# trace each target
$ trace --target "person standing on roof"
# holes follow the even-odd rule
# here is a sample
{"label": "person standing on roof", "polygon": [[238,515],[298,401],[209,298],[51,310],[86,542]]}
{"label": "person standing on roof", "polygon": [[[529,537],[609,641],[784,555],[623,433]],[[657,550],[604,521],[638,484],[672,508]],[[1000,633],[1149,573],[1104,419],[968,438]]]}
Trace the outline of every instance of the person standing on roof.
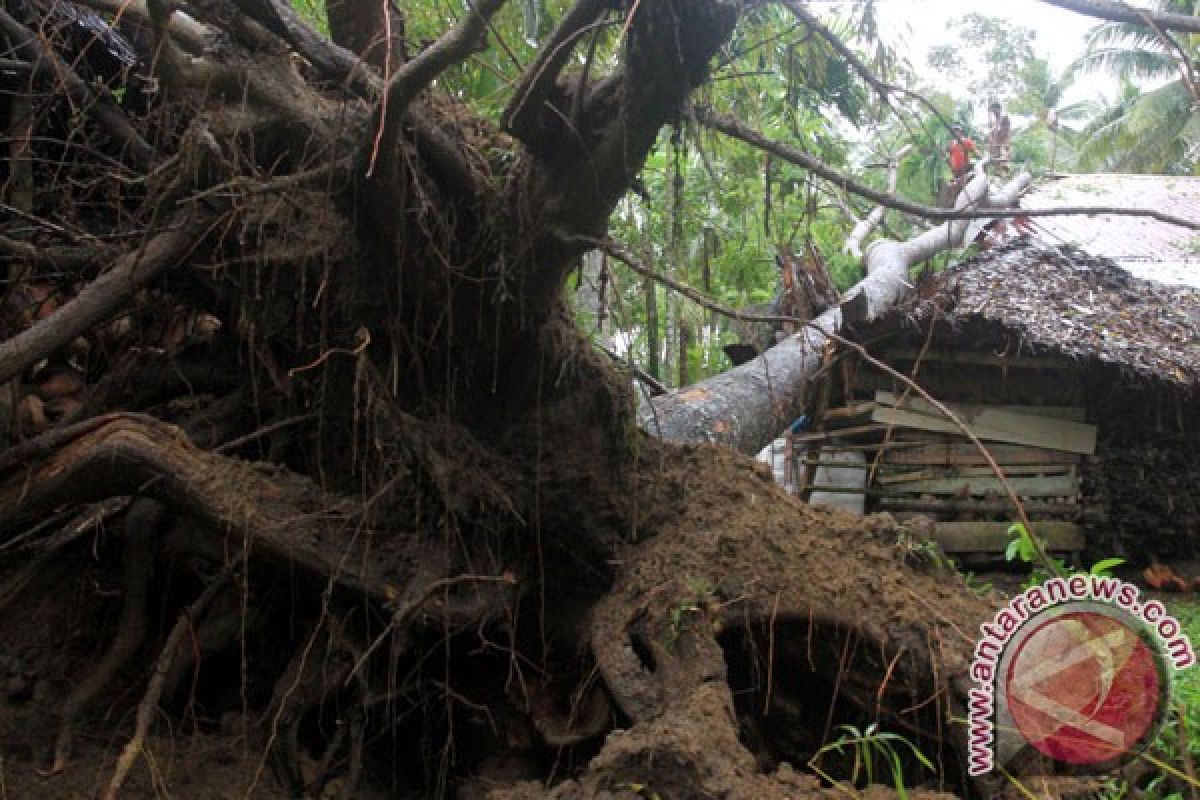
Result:
{"label": "person standing on roof", "polygon": [[998,101],[993,100],[989,106],[990,128],[988,138],[988,147],[990,159],[1000,165],[1006,165],[1010,159],[1011,151],[1011,122],[1009,116],[1005,114],[1001,105]]}
{"label": "person standing on roof", "polygon": [[976,151],[976,146],[973,140],[966,135],[961,124],[954,124],[951,128],[951,138],[948,150],[948,158],[953,176],[951,180],[938,191],[938,204],[943,207],[950,208],[954,207],[955,201],[968,181],[971,163],[971,157]]}

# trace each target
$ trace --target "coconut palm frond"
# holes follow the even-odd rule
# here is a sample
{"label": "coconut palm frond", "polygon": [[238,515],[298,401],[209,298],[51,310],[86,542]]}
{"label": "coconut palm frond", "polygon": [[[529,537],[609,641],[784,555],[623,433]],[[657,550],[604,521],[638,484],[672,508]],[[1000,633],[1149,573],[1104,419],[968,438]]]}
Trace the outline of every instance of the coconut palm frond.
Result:
{"label": "coconut palm frond", "polygon": [[1089,50],[1070,65],[1069,72],[1074,75],[1096,72],[1106,72],[1119,76],[1132,79],[1157,79],[1170,77],[1178,74],[1178,65],[1172,55],[1161,50],[1141,49],[1127,49],[1114,46]]}
{"label": "coconut palm frond", "polygon": [[1085,47],[1089,50],[1110,47],[1118,47],[1154,50],[1163,48],[1161,40],[1153,31],[1140,24],[1126,23],[1103,23],[1090,29],[1084,36]]}
{"label": "coconut palm frond", "polygon": [[1079,168],[1090,171],[1128,171],[1152,173],[1174,173],[1187,168],[1185,162],[1198,133],[1190,94],[1181,81],[1174,81],[1149,92],[1133,95],[1127,92],[1117,104],[1099,117],[1084,131],[1079,150]]}

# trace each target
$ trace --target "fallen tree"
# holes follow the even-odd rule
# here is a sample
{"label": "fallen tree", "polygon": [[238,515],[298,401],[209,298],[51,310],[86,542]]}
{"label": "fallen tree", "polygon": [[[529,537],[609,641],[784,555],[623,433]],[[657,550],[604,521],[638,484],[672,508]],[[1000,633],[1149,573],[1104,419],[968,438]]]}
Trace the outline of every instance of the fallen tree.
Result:
{"label": "fallen tree", "polygon": [[[276,0],[94,1],[136,52],[139,80],[100,69],[96,21],[82,13],[50,25],[40,4],[0,15],[8,62],[1,70],[6,186],[0,253],[8,284],[0,315],[5,447],[0,453],[0,750],[4,791],[22,799],[167,795],[184,797],[631,796],[825,797],[835,790],[806,769],[839,723],[886,724],[941,760],[939,775],[907,763],[907,782],[964,794],[961,717],[971,630],[987,607],[953,577],[911,565],[907,531],[886,518],[857,522],[804,510],[737,454],[664,442],[638,432],[628,380],[577,331],[561,289],[578,255],[604,236],[611,210],[633,183],[662,127],[676,120],[746,10],[733,0],[577,1],[517,79],[498,126],[440,85],[449,72],[493,43],[499,0],[475,2],[431,42],[407,33],[404,13],[367,0],[329,3],[330,39]],[[875,246],[861,296],[870,312],[900,291],[906,266],[963,228],[956,220],[913,242]],[[802,378],[784,355],[812,359],[821,340],[795,340],[763,362]],[[758,423],[742,419],[716,437],[750,441]],[[611,58],[586,55],[602,36]],[[768,408],[762,430],[788,415]]]}
{"label": "fallen tree", "polygon": [[[947,249],[961,246],[970,222],[963,219],[948,221],[906,241],[879,239],[866,248],[865,277],[847,292],[841,305],[827,310],[802,329],[749,362],[679,390],[653,398],[641,414],[641,424],[656,435],[669,441],[718,443],[755,454],[803,412],[807,399],[803,391],[821,368],[830,340],[829,335],[843,330],[848,318],[865,322],[887,311],[909,290],[909,270]],[[1028,173],[1020,175],[998,190],[991,190],[982,162],[956,201],[956,211],[1012,208],[1029,181]]]}

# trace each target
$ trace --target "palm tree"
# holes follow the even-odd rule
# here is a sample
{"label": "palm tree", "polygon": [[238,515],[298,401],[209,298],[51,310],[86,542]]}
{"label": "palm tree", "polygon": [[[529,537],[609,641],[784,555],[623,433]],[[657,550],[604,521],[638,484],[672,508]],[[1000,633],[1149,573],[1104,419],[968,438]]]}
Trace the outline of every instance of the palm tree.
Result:
{"label": "palm tree", "polygon": [[1098,111],[1095,102],[1086,101],[1064,104],[1063,100],[1072,86],[1077,73],[1071,68],[1056,76],[1045,59],[1037,58],[1028,61],[1022,72],[1022,89],[1009,108],[1013,112],[1033,119],[1014,139],[1014,152],[1019,154],[1023,150],[1037,151],[1044,158],[1044,141],[1049,138],[1048,170],[1054,172],[1057,162],[1060,137],[1070,145],[1076,144],[1080,135],[1078,129],[1070,125],[1093,117]]}
{"label": "palm tree", "polygon": [[[1088,36],[1086,53],[1071,66],[1072,73],[1102,70],[1115,74],[1121,81],[1118,99],[1094,119],[1084,130],[1077,165],[1081,170],[1158,173],[1191,173],[1196,167],[1197,148],[1200,143],[1200,121],[1194,99],[1181,73],[1180,56],[1153,31],[1143,26],[1121,23],[1106,23],[1093,28]],[[1161,10],[1192,14],[1200,10],[1200,0],[1161,0],[1157,4]],[[1195,60],[1200,51],[1191,39],[1182,39],[1179,44],[1188,60]]]}
{"label": "palm tree", "polygon": [[1182,80],[1174,80],[1146,93],[1128,81],[1123,81],[1117,100],[1093,120],[1084,131],[1082,144],[1078,152],[1077,167],[1083,171],[1090,171],[1168,174],[1192,173],[1196,166],[1196,148],[1200,141],[1200,122],[1190,93]]}

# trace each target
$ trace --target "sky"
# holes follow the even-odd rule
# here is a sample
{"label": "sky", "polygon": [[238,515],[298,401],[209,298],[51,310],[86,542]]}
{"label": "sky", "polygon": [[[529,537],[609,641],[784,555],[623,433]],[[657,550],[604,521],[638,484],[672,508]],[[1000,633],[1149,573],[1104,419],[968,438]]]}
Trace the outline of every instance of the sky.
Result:
{"label": "sky", "polygon": [[[955,43],[958,39],[949,28],[951,21],[973,12],[1002,19],[1033,29],[1036,34],[1034,49],[1038,56],[1047,59],[1057,73],[1084,52],[1084,36],[1099,20],[1058,8],[1036,0],[907,0],[878,0],[877,9],[882,37],[908,58],[915,68],[928,73],[925,55],[933,45]],[[1067,103],[1115,93],[1116,81],[1100,74],[1081,77],[1066,99]],[[809,0],[810,6],[836,13],[837,9],[848,5],[847,0]],[[929,75],[944,80],[944,76]]]}

